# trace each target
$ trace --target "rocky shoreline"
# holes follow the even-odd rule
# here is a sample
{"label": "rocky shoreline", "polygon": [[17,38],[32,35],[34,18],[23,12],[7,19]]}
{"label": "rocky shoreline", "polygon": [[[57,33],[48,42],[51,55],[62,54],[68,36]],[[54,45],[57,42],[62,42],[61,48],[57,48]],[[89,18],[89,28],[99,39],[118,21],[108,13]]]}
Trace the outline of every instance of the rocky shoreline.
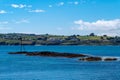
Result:
{"label": "rocky shoreline", "polygon": [[60,57],[73,58],[79,58],[80,61],[118,61],[118,58],[114,57],[108,57],[104,58],[96,56],[94,56],[83,54],[67,53],[63,53],[55,52],[48,51],[34,52],[28,52],[24,51],[26,52],[9,52],[9,54],[23,54],[27,56],[40,56],[53,57]]}

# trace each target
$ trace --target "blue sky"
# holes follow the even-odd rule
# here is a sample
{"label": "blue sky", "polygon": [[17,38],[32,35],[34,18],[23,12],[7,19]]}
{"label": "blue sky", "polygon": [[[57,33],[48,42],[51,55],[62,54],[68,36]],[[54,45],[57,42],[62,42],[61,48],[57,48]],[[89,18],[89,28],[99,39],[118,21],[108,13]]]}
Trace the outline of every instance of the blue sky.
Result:
{"label": "blue sky", "polygon": [[120,36],[120,8],[120,0],[0,0],[0,33],[27,33],[44,34],[49,33],[47,34],[65,35],[69,35],[76,34],[85,35],[89,34],[93,32],[98,35],[105,35],[103,34],[112,35],[110,36],[116,35]]}

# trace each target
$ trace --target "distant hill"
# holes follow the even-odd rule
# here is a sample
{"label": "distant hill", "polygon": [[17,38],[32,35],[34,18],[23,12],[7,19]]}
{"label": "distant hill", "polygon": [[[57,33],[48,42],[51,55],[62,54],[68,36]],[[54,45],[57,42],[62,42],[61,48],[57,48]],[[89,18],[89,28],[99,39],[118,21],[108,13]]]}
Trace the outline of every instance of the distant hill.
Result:
{"label": "distant hill", "polygon": [[111,37],[106,35],[100,36],[98,36],[93,33],[92,33],[88,35],[83,36],[79,35],[72,35],[68,36],[60,35],[52,35],[46,34],[40,35],[32,34],[28,34],[14,33],[11,33],[7,34],[0,34],[0,45],[20,45],[21,43],[21,37],[22,39],[22,44],[25,45],[120,45],[120,38],[119,36]]}

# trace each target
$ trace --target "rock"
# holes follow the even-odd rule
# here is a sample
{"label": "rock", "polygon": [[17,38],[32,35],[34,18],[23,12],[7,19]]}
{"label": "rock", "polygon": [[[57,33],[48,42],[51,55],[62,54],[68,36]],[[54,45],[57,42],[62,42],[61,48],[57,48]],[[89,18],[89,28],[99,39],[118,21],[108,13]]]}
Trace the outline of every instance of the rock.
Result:
{"label": "rock", "polygon": [[78,60],[87,61],[102,61],[102,58],[100,57],[91,57],[93,56],[89,57],[81,58]]}
{"label": "rock", "polygon": [[42,52],[34,52],[28,53],[25,55],[30,56],[42,56],[55,57],[65,57],[70,58],[79,57],[83,57],[88,56],[83,54],[78,54],[66,53],[62,53],[54,52],[44,51]]}
{"label": "rock", "polygon": [[23,51],[21,52],[10,52],[7,54],[26,54],[30,52]]}
{"label": "rock", "polygon": [[116,58],[105,58],[104,61],[116,61],[118,59]]}
{"label": "rock", "polygon": [[97,57],[83,54],[79,54],[69,53],[64,53],[54,52],[48,51],[34,52],[30,52],[23,51],[19,52],[11,52],[8,54],[23,54],[29,56],[40,56],[53,57],[60,57],[73,58],[81,58],[78,60],[85,61],[115,61],[118,59],[116,58],[111,58],[107,57],[109,58],[103,58],[102,60],[102,57]]}
{"label": "rock", "polygon": [[46,51],[43,51],[39,52],[11,52],[8,54],[26,54],[28,56],[42,56],[55,57],[64,57],[71,58],[82,57],[86,57],[88,56],[84,54],[80,54],[66,53],[62,53],[56,52]]}

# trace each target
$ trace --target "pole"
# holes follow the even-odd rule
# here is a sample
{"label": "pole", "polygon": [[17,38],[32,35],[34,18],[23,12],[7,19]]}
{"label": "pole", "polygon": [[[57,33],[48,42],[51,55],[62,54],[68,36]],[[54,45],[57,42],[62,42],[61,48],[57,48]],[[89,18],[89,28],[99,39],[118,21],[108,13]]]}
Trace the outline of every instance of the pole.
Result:
{"label": "pole", "polygon": [[20,42],[20,52],[24,51],[23,50],[22,39],[22,37],[19,38]]}
{"label": "pole", "polygon": [[20,39],[20,51],[22,52],[23,51],[22,48],[23,47],[22,42],[22,36]]}

